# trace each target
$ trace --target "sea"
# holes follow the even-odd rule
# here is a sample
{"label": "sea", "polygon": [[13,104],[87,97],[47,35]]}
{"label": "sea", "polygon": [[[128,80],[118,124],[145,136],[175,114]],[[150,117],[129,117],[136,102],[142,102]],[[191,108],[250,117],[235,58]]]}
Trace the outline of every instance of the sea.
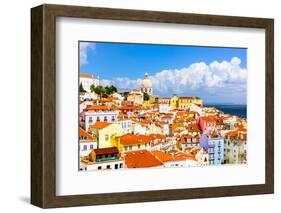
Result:
{"label": "sea", "polygon": [[247,119],[247,105],[230,104],[206,104],[203,106],[209,107],[213,107],[217,108],[217,109],[222,111],[226,114],[229,114],[237,116],[243,118]]}

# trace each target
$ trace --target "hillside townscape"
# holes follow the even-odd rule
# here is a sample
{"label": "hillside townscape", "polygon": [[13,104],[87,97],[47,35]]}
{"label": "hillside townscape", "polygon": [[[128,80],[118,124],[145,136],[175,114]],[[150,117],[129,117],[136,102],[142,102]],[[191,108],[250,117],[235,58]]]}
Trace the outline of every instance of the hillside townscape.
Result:
{"label": "hillside townscape", "polygon": [[104,170],[111,170],[135,168],[168,167],[184,167],[232,164],[247,164],[247,124],[245,118],[225,113],[213,107],[204,107],[204,101],[198,97],[182,96],[161,97],[154,95],[152,81],[146,72],[143,79],[136,89],[125,91],[119,91],[114,85],[108,86],[101,86],[97,77],[86,74],[80,74],[79,101],[79,161],[80,171]]}

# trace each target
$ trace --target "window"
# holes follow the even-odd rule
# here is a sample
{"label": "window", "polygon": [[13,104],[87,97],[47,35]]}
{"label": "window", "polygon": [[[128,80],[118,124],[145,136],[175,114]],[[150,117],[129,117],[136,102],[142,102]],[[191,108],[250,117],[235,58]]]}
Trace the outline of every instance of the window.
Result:
{"label": "window", "polygon": [[124,148],[126,152],[128,149],[128,147],[126,146]]}
{"label": "window", "polygon": [[90,145],[90,150],[94,149],[93,148],[93,144]]}
{"label": "window", "polygon": [[88,150],[87,149],[87,145],[84,145],[83,148],[84,151]]}
{"label": "window", "polygon": [[105,121],[107,121],[107,117],[105,115],[104,120]]}
{"label": "window", "polygon": [[98,166],[98,170],[101,170],[103,168],[100,166]]}
{"label": "window", "polygon": [[109,165],[107,165],[106,168],[109,169],[112,167]]}
{"label": "window", "polygon": [[120,163],[119,166],[121,168],[123,168],[123,163]]}
{"label": "window", "polygon": [[105,141],[108,141],[109,139],[109,137],[107,133],[105,136]]}
{"label": "window", "polygon": [[115,167],[113,168],[118,169],[118,164],[115,164]]}
{"label": "window", "polygon": [[139,150],[141,146],[141,145],[139,143],[138,148]]}
{"label": "window", "polygon": [[132,150],[132,146],[129,146],[129,150]]}

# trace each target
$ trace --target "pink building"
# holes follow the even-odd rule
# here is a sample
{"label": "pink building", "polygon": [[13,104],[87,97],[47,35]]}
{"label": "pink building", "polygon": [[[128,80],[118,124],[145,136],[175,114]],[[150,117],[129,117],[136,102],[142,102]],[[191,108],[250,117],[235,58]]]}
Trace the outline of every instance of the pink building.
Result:
{"label": "pink building", "polygon": [[199,117],[198,122],[199,127],[203,134],[211,134],[215,129],[216,125],[216,121],[215,117],[211,116],[206,116],[204,117]]}

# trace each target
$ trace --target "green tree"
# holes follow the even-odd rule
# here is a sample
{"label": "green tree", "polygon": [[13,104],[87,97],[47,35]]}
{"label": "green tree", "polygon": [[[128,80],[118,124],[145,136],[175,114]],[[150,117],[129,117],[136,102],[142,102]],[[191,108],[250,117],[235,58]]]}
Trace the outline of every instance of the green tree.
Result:
{"label": "green tree", "polygon": [[145,92],[143,94],[143,99],[144,101],[148,101],[150,98],[149,94]]}
{"label": "green tree", "polygon": [[92,92],[95,92],[98,96],[99,94],[100,98],[106,98],[112,94],[116,92],[117,92],[117,88],[114,86],[113,85],[109,86],[103,86],[105,87],[98,85],[100,86],[95,86],[93,83],[90,88]]}
{"label": "green tree", "polygon": [[122,94],[124,97],[124,101],[127,101],[127,98],[129,94],[129,92],[123,92],[123,94]]}
{"label": "green tree", "polygon": [[79,92],[86,92],[84,88],[83,87],[82,83],[80,83],[79,88]]}
{"label": "green tree", "polygon": [[101,86],[97,86],[93,88],[93,92],[95,92],[98,96],[99,94],[100,98],[104,96],[103,95],[105,92],[103,87]]}
{"label": "green tree", "polygon": [[117,88],[115,86],[111,85],[110,88],[111,94],[118,92]]}
{"label": "green tree", "polygon": [[117,92],[117,88],[115,86],[111,85],[112,86],[105,86],[104,88],[105,92],[108,96],[116,92]]}
{"label": "green tree", "polygon": [[105,86],[104,89],[104,91],[106,95],[110,95],[111,93],[110,87],[109,86]]}
{"label": "green tree", "polygon": [[93,83],[90,87],[91,92],[94,92],[95,86]]}

